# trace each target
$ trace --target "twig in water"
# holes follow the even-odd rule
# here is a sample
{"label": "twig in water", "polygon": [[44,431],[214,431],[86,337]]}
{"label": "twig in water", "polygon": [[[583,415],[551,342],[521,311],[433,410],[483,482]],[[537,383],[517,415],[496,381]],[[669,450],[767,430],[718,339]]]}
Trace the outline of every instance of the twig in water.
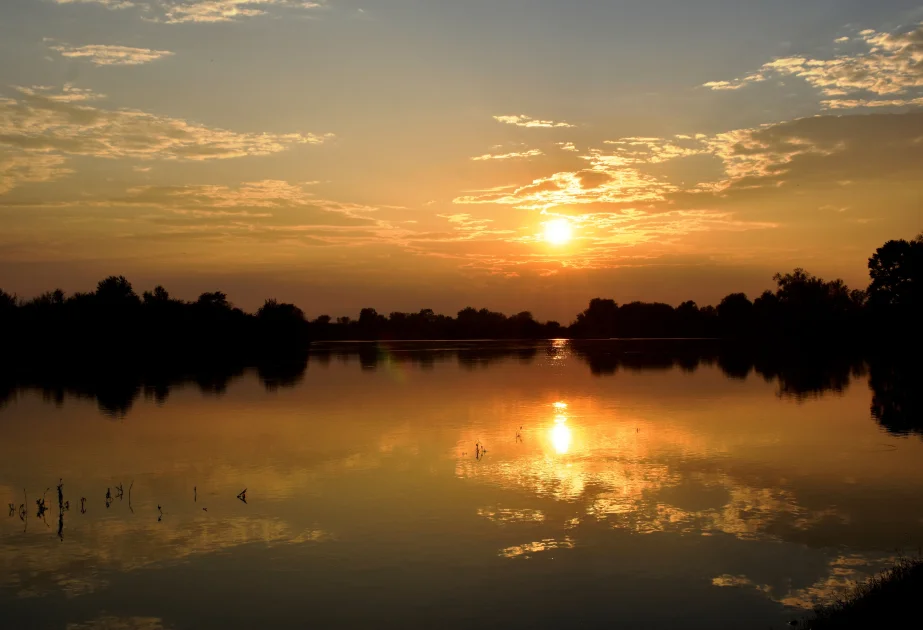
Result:
{"label": "twig in water", "polygon": [[37,517],[44,519],[45,517],[45,513],[48,509],[45,503],[45,496],[48,490],[47,488],[41,499],[36,499],[37,511]]}

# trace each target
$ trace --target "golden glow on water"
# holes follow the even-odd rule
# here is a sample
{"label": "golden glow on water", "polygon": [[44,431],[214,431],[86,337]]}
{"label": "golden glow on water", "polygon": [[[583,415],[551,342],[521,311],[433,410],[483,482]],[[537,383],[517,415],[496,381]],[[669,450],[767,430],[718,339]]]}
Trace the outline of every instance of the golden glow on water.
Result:
{"label": "golden glow on water", "polygon": [[[28,393],[0,410],[0,501],[20,503],[26,486],[30,505],[63,474],[65,499],[88,496],[88,513],[73,508],[64,515],[63,541],[55,536],[56,507],[45,524],[31,509],[29,522],[0,517],[0,590],[45,605],[51,596],[108,598],[109,580],[124,572],[162,571],[166,583],[190,566],[209,568],[216,559],[264,576],[294,575],[314,594],[325,587],[327,574],[364,589],[393,589],[375,568],[421,561],[414,587],[423,592],[453,567],[492,567],[502,561],[512,583],[530,579],[525,567],[554,561],[578,572],[590,546],[620,559],[604,569],[611,584],[625,585],[633,572],[650,570],[661,583],[684,589],[691,578],[726,597],[758,597],[805,609],[842,591],[847,583],[882,567],[901,540],[890,533],[897,518],[909,536],[923,535],[923,507],[893,498],[923,492],[923,442],[907,439],[879,458],[880,444],[895,442],[868,419],[870,391],[856,383],[842,393],[795,404],[776,395],[776,384],[757,379],[729,382],[714,365],[693,372],[621,370],[613,376],[593,377],[563,341],[556,341],[530,363],[502,360],[474,370],[440,362],[421,368],[394,351],[386,366],[361,372],[358,363],[312,364],[305,385],[268,394],[252,379],[233,384],[222,398],[204,398],[192,389],[176,390],[162,406],[139,400],[123,423],[106,422],[87,401],[67,399],[59,409]],[[133,499],[105,507],[102,500],[108,486],[133,483]],[[459,594],[493,597],[458,572]],[[884,500],[895,507],[887,514],[867,508]],[[43,440],[42,458],[21,446]],[[250,489],[247,505],[234,498],[244,486]],[[261,591],[252,597],[262,605],[273,599]],[[809,537],[822,543],[806,551],[802,543]],[[325,570],[309,573],[307,558]],[[291,614],[287,599],[277,614]],[[424,552],[439,559],[427,565]]]}
{"label": "golden glow on water", "polygon": [[568,453],[572,439],[572,434],[570,429],[565,422],[557,423],[551,429],[550,434],[550,438],[556,452],[561,455]]}
{"label": "golden glow on water", "polygon": [[568,417],[566,413],[568,406],[567,402],[561,401],[553,402],[553,406],[556,412],[553,425],[549,431],[549,437],[555,451],[558,455],[562,455],[567,454],[570,448],[573,436],[570,428],[567,424]]}

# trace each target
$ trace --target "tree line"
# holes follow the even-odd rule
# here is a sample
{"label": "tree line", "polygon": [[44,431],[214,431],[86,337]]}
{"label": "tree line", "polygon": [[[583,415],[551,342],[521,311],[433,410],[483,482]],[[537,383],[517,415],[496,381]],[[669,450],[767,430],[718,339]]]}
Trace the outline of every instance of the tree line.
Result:
{"label": "tree line", "polygon": [[26,300],[0,290],[0,329],[5,347],[22,360],[64,359],[155,357],[165,360],[220,361],[232,355],[237,360],[257,360],[267,355],[304,350],[312,340],[610,338],[731,337],[790,339],[839,338],[888,331],[903,334],[917,332],[923,311],[923,233],[912,240],[891,240],[878,249],[868,260],[870,282],[866,289],[851,289],[841,280],[825,280],[800,269],[773,277],[777,286],[752,300],[744,293],[730,293],[715,306],[701,307],[691,300],[678,305],[638,302],[619,304],[614,299],[596,298],[566,326],[556,321],[539,322],[527,310],[510,316],[484,308],[465,307],[453,317],[425,309],[415,313],[393,312],[386,316],[373,308],[362,309],[356,318],[322,315],[309,320],[298,306],[269,299],[253,314],[235,307],[221,291],[203,293],[194,301],[175,299],[162,285],[139,295],[124,276],[111,276],[99,282],[94,292],[66,295],[60,288]]}

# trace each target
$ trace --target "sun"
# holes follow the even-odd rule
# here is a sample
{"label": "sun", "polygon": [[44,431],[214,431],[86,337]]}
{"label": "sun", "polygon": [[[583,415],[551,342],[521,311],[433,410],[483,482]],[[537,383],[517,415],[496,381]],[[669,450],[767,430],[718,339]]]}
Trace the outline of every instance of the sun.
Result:
{"label": "sun", "polygon": [[562,218],[546,221],[544,231],[544,237],[547,242],[553,245],[563,245],[569,242],[572,238],[572,226],[569,220]]}

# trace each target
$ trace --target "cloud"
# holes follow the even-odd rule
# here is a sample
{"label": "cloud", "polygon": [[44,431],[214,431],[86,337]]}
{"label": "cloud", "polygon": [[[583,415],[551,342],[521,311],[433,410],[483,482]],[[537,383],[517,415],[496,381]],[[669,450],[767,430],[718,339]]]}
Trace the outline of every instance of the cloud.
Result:
{"label": "cloud", "polygon": [[134,7],[136,3],[126,0],[52,0],[57,4],[61,5],[74,4],[94,4],[112,10],[124,9]]}
{"label": "cloud", "polygon": [[348,204],[318,199],[308,189],[313,183],[292,183],[280,180],[263,180],[243,183],[236,186],[214,185],[152,186],[139,186],[128,189],[126,197],[113,199],[111,203],[147,204],[170,208],[221,209],[249,208],[274,209],[306,207],[321,207],[325,210],[355,218],[359,218],[376,211],[376,207],[359,204]]}
{"label": "cloud", "polygon": [[706,151],[705,145],[697,141],[692,149],[657,138],[638,138],[630,137],[606,143],[615,146],[614,152],[592,149],[579,158],[587,162],[587,167],[581,170],[558,172],[523,185],[483,191],[457,197],[453,202],[457,204],[490,204],[507,205],[522,209],[545,210],[566,206],[594,204],[642,204],[663,201],[666,195],[679,189],[662,178],[644,171],[639,167],[681,157],[695,155]]}
{"label": "cloud", "polygon": [[[923,88],[923,22],[910,30],[892,33],[863,30],[857,39],[865,45],[866,51],[823,59],[800,56],[785,57],[766,63],[757,71],[740,79],[707,82],[703,86],[713,90],[738,90],[747,85],[774,77],[794,76],[800,78],[829,98],[821,102],[824,107],[834,109],[920,105]],[[845,43],[850,38],[838,38],[835,43]]]}
{"label": "cloud", "polygon": [[131,209],[136,229],[128,234],[150,239],[152,232],[157,238],[174,239],[203,238],[226,241],[231,238],[319,245],[353,246],[375,244],[394,244],[411,233],[408,229],[395,226],[396,222],[379,217],[380,211],[388,208],[318,198],[311,191],[314,182],[292,183],[280,180],[263,180],[242,183],[235,186],[201,184],[176,186],[143,185],[128,189],[124,195],[79,200],[68,205],[83,208]]}
{"label": "cloud", "polygon": [[502,116],[493,116],[494,120],[506,124],[529,128],[571,128],[575,126],[563,121],[541,120],[532,118],[524,115],[504,115]]}
{"label": "cloud", "polygon": [[64,44],[58,44],[50,47],[66,58],[84,58],[98,66],[123,65],[138,65],[154,61],[175,54],[169,51],[130,47],[115,45],[90,45],[75,47]]}
{"label": "cloud", "polygon": [[73,171],[63,166],[66,160],[63,156],[43,153],[17,152],[10,153],[0,150],[0,194],[5,193],[23,183],[34,183],[51,181],[72,173]]}
{"label": "cloud", "polygon": [[272,0],[203,0],[170,5],[166,10],[164,16],[164,21],[168,23],[209,23],[233,21],[242,18],[265,15],[266,11],[258,7],[277,3]]}
{"label": "cloud", "polygon": [[[829,190],[839,182],[913,182],[923,165],[923,113],[812,117],[714,134],[680,134],[669,138],[629,137],[605,142],[603,147],[578,154],[585,168],[555,172],[515,186],[467,192],[453,201],[464,206],[495,205],[569,218],[579,245],[566,251],[548,251],[535,247],[543,243],[539,221],[523,230],[521,219],[511,221],[520,228],[510,234],[486,234],[450,249],[443,244],[430,255],[457,256],[467,267],[506,275],[527,269],[544,274],[565,268],[598,269],[624,265],[629,250],[643,244],[647,256],[674,254],[687,246],[688,236],[770,230],[802,220],[795,212],[766,211],[794,195],[810,194],[833,201],[836,193]],[[738,238],[711,236],[709,242],[745,242]],[[509,247],[510,242],[522,245],[523,249]]]}
{"label": "cloud", "polygon": [[720,158],[724,164],[726,178],[715,186],[720,190],[760,187],[773,188],[796,182],[816,181],[827,184],[843,180],[858,181],[863,180],[898,179],[923,169],[923,112],[910,112],[902,114],[882,114],[810,117],[751,129],[733,131],[707,138],[703,141],[708,151]]}
{"label": "cloud", "polygon": [[216,23],[236,21],[241,19],[262,16],[268,14],[270,8],[301,11],[322,8],[322,3],[302,0],[190,0],[184,1],[166,0],[52,0],[58,4],[94,4],[109,9],[139,8],[148,20],[171,24],[194,23]]}
{"label": "cloud", "polygon": [[577,152],[578,150],[575,145],[571,142],[559,142],[555,143],[561,150],[571,152]]}
{"label": "cloud", "polygon": [[634,169],[622,169],[617,172],[609,172],[600,165],[599,170],[572,172],[560,172],[538,179],[507,192],[487,193],[457,197],[453,202],[457,204],[490,204],[509,205],[522,209],[545,210],[560,206],[596,203],[635,203],[662,199],[664,193],[673,190],[672,186],[663,183]]}
{"label": "cloud", "polygon": [[5,145],[16,149],[105,158],[163,159],[172,160],[202,160],[271,155],[300,144],[320,144],[331,136],[297,133],[280,134],[264,133],[240,133],[190,122],[183,119],[161,116],[131,109],[109,110],[89,106],[85,102],[102,99],[102,95],[67,85],[58,93],[44,86],[17,87],[17,98],[0,98],[0,146]]}
{"label": "cloud", "polygon": [[487,238],[493,241],[499,236],[507,236],[515,233],[511,230],[499,229],[493,226],[494,219],[476,218],[467,213],[457,213],[453,214],[438,214],[437,217],[447,220],[451,226],[451,232],[422,232],[406,234],[405,240],[416,244],[423,242],[443,243],[479,240]]}
{"label": "cloud", "polygon": [[740,79],[733,81],[713,81],[703,84],[703,87],[709,88],[716,91],[728,91],[737,90],[749,84],[765,81],[766,77],[759,74],[752,74]]}
{"label": "cloud", "polygon": [[538,149],[532,149],[522,152],[513,152],[502,154],[485,154],[480,156],[472,157],[471,161],[504,160],[535,157],[543,155],[542,151]]}
{"label": "cloud", "polygon": [[830,109],[846,109],[869,108],[894,107],[923,106],[923,96],[911,99],[879,99],[875,100],[861,99],[835,99],[820,101],[823,106]]}

